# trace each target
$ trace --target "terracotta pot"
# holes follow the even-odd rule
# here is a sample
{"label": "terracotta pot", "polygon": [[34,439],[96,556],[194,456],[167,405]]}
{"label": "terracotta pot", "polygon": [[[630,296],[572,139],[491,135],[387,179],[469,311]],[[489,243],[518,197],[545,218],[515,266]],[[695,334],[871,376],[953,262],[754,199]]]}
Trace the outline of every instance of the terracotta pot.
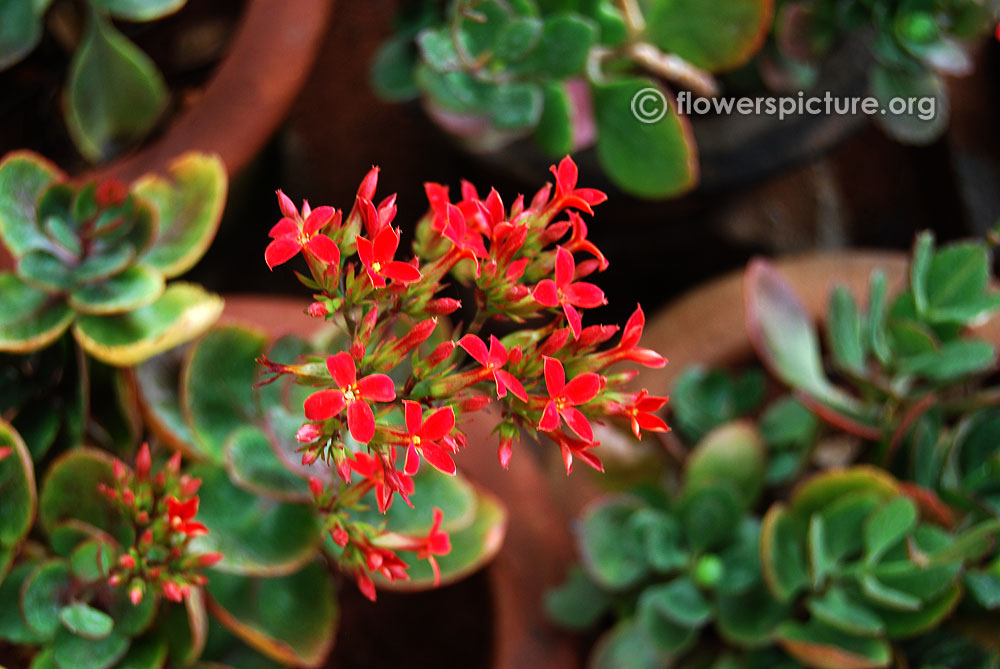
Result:
{"label": "terracotta pot", "polygon": [[[524,667],[575,667],[581,664],[573,638],[550,625],[543,614],[542,599],[546,591],[560,583],[566,566],[574,560],[568,520],[561,512],[538,465],[526,450],[514,458],[505,472],[496,460],[496,436],[489,434],[494,426],[490,416],[464,425],[470,446],[456,458],[459,471],[497,495],[508,508],[509,520],[505,544],[493,562],[484,570],[491,611],[474,610],[470,601],[454,596],[440,598],[437,593],[390,596],[393,610],[406,620],[431,619],[426,633],[436,636],[422,639],[423,645],[447,654],[449,646],[463,642],[446,623],[433,618],[435,612],[427,609],[426,601],[449,601],[447,615],[467,622],[470,617],[491,622],[492,657],[487,665],[495,669],[520,669]],[[307,302],[277,297],[238,296],[228,298],[220,323],[240,323],[258,327],[274,337],[291,334],[307,337],[323,324],[304,314]],[[469,586],[475,591],[477,576],[468,581],[441,589],[445,592]],[[381,602],[362,612],[381,620]],[[435,656],[435,665],[450,665],[445,657]],[[368,659],[384,664],[376,649]],[[342,625],[349,624],[350,610],[343,612]],[[338,644],[351,642],[343,636]],[[332,659],[338,660],[337,646]]]}

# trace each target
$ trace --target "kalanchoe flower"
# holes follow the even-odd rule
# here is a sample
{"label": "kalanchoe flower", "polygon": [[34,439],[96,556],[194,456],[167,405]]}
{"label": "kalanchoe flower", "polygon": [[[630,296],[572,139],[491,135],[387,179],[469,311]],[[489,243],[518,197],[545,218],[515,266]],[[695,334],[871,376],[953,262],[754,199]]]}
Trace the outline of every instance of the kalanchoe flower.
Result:
{"label": "kalanchoe flower", "polygon": [[372,241],[360,236],[356,237],[358,255],[366,270],[373,287],[385,287],[387,278],[406,284],[418,281],[421,277],[420,272],[412,265],[405,262],[393,260],[399,244],[399,233],[390,226],[385,226]]}
{"label": "kalanchoe flower", "polygon": [[433,525],[424,537],[408,538],[399,543],[395,542],[393,546],[396,550],[403,550],[415,552],[417,559],[428,560],[434,575],[434,586],[440,585],[440,569],[435,556],[447,555],[451,550],[450,538],[447,532],[440,530],[444,515],[441,509],[434,507],[433,512]]}
{"label": "kalanchoe flower", "polygon": [[371,456],[362,452],[354,453],[353,459],[349,460],[350,469],[366,479],[375,490],[377,504],[381,513],[385,513],[391,505],[393,493],[397,492],[408,502],[409,495],[413,494],[414,486],[412,479],[404,473],[397,472],[391,462],[387,464],[380,458]]}
{"label": "kalanchoe flower", "polygon": [[306,418],[312,421],[320,421],[332,418],[340,413],[346,406],[348,428],[353,438],[361,443],[369,443],[375,435],[375,423],[374,414],[368,400],[380,402],[389,402],[395,399],[395,390],[393,380],[385,374],[374,374],[358,379],[356,365],[353,358],[345,351],[327,358],[326,366],[338,388],[317,391],[308,397],[304,404]]}
{"label": "kalanchoe flower", "polygon": [[108,577],[109,584],[115,587],[126,585],[132,603],[138,605],[150,589],[157,590],[170,601],[180,602],[188,595],[192,587],[200,587],[207,582],[201,571],[219,562],[224,557],[219,553],[194,554],[190,552],[190,540],[209,533],[204,524],[194,521],[200,501],[196,494],[201,482],[180,472],[181,459],[179,453],[172,456],[164,468],[153,475],[151,454],[147,444],[143,444],[138,453],[134,473],[118,460],[113,463],[114,485],[100,484],[99,492],[118,507],[135,527],[137,537],[133,545],[123,547]]}
{"label": "kalanchoe flower", "polygon": [[456,473],[455,463],[445,448],[438,442],[449,434],[455,426],[454,410],[450,407],[439,408],[429,415],[425,421],[423,417],[423,411],[418,403],[411,401],[404,401],[408,443],[404,467],[405,475],[412,476],[418,472],[421,455],[431,465],[444,473],[451,475]]}
{"label": "kalanchoe flower", "polygon": [[657,432],[669,432],[669,427],[655,412],[661,410],[669,398],[648,395],[648,390],[644,389],[636,395],[634,400],[630,405],[622,407],[622,413],[628,416],[631,422],[632,431],[637,439],[641,439],[641,429]]}
{"label": "kalanchoe flower", "polygon": [[491,373],[496,385],[498,399],[506,396],[508,390],[516,397],[526,402],[527,394],[522,383],[508,371],[501,369],[508,361],[510,357],[506,348],[496,337],[491,335],[489,350],[486,345],[478,336],[470,334],[464,336],[457,344]]}
{"label": "kalanchoe flower", "polygon": [[574,207],[582,210],[593,215],[593,207],[607,200],[606,194],[599,190],[588,188],[576,188],[578,177],[578,169],[575,162],[567,155],[560,162],[558,167],[553,166],[549,169],[556,178],[556,192],[552,202],[563,208]]}
{"label": "kalanchoe flower", "polygon": [[545,279],[536,286],[533,292],[533,297],[538,303],[548,307],[562,307],[575,339],[579,338],[582,328],[582,319],[575,307],[588,308],[595,308],[607,303],[603,291],[594,284],[585,282],[574,282],[575,272],[575,262],[571,253],[562,247],[557,247],[555,265],[555,280]]}
{"label": "kalanchoe flower", "polygon": [[277,193],[281,210],[284,216],[270,230],[269,235],[273,240],[265,250],[265,259],[270,269],[286,262],[303,250],[327,265],[337,265],[340,261],[340,250],[330,238],[318,231],[329,226],[335,228],[340,224],[341,212],[331,207],[319,207],[314,210],[310,209],[308,203],[304,203],[302,213],[297,210],[292,202],[280,189]]}
{"label": "kalanchoe flower", "polygon": [[603,387],[601,377],[595,373],[582,373],[567,383],[563,366],[557,359],[546,357],[544,361],[544,370],[545,382],[549,397],[538,425],[539,429],[548,432],[553,432],[559,429],[561,417],[575,434],[587,442],[593,441],[593,430],[588,420],[576,406],[584,404],[594,399]]}

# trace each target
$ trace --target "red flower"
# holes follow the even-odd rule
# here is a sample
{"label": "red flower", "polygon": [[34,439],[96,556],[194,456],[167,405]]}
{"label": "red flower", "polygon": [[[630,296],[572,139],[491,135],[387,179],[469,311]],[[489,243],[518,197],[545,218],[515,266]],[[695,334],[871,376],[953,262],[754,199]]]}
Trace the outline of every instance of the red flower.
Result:
{"label": "red flower", "polygon": [[399,233],[390,226],[385,226],[375,237],[373,242],[361,236],[356,237],[358,255],[365,267],[373,287],[385,287],[387,278],[404,283],[414,282],[421,278],[420,272],[412,265],[405,262],[393,260],[400,241]]}
{"label": "red flower", "polygon": [[544,357],[544,372],[546,387],[549,394],[549,400],[545,406],[538,428],[547,432],[554,432],[560,427],[560,416],[577,436],[588,442],[593,441],[593,430],[585,415],[574,407],[588,402],[595,398],[601,389],[602,383],[600,376],[595,373],[583,373],[566,383],[564,366],[556,358]]}
{"label": "red flower", "polygon": [[641,433],[640,428],[655,432],[668,432],[669,428],[663,420],[653,413],[660,410],[669,398],[648,395],[648,390],[644,389],[636,395],[633,404],[624,408],[623,412],[630,417],[632,430],[637,439],[641,439]]}
{"label": "red flower", "polygon": [[567,475],[572,472],[574,456],[577,457],[596,470],[602,472],[604,471],[603,464],[599,458],[590,451],[600,444],[578,440],[569,437],[558,431],[552,435],[555,440],[559,445],[564,462]]}
{"label": "red flower", "polygon": [[438,586],[440,582],[440,570],[435,557],[446,555],[451,552],[450,536],[445,532],[440,530],[440,526],[443,520],[443,512],[436,506],[433,510],[433,525],[426,537],[422,538],[411,550],[415,550],[417,559],[427,559],[434,573],[434,585]]}
{"label": "red flower", "polygon": [[558,168],[554,165],[549,168],[556,178],[556,192],[553,202],[558,204],[559,208],[574,207],[593,215],[592,206],[599,204],[607,200],[606,194],[599,190],[588,188],[576,188],[578,177],[578,169],[571,157],[567,156],[560,161]]}
{"label": "red flower", "polygon": [[181,502],[174,497],[168,497],[166,501],[168,513],[168,523],[172,529],[188,536],[199,536],[209,534],[207,529],[202,523],[192,522],[197,513],[199,504],[199,497],[193,497],[185,501]]}
{"label": "red flower", "polygon": [[346,406],[348,427],[352,437],[360,443],[367,444],[373,438],[375,431],[375,421],[373,412],[367,401],[389,402],[395,399],[395,390],[393,380],[385,374],[374,374],[358,379],[355,362],[347,352],[341,352],[327,358],[327,368],[338,388],[321,390],[309,395],[304,404],[305,414],[308,419],[314,421],[326,420],[339,414]]}
{"label": "red flower", "polygon": [[583,282],[573,282],[575,274],[575,262],[571,253],[560,247],[556,247],[555,280],[546,279],[538,283],[533,292],[534,300],[546,307],[562,306],[575,339],[579,338],[582,327],[581,314],[573,307],[594,308],[607,303],[603,291],[594,284]]}
{"label": "red flower", "polygon": [[508,362],[509,356],[505,346],[494,336],[490,335],[490,345],[488,351],[485,343],[477,335],[467,334],[457,344],[485,368],[490,371],[496,384],[498,399],[506,396],[508,390],[516,397],[526,402],[527,394],[521,382],[510,373],[501,368]]}
{"label": "red flower", "polygon": [[405,421],[409,439],[404,467],[405,474],[411,476],[417,473],[422,455],[434,468],[453,476],[456,472],[455,463],[445,448],[437,442],[447,436],[455,426],[454,410],[450,407],[439,408],[428,416],[427,420],[423,421],[423,411],[418,403],[411,401],[404,401],[405,411]]}
{"label": "red flower", "polygon": [[274,240],[265,249],[265,259],[270,269],[286,262],[304,249],[315,258],[328,265],[338,265],[340,260],[340,251],[336,244],[327,236],[319,233],[320,229],[331,225],[335,227],[340,224],[341,212],[331,207],[326,206],[311,210],[308,203],[304,203],[301,216],[287,196],[279,189],[278,194],[280,208],[285,216],[273,226],[268,235]]}
{"label": "red flower", "polygon": [[380,458],[373,457],[363,452],[354,453],[354,458],[348,461],[351,469],[369,481],[374,485],[378,510],[384,514],[391,505],[392,496],[394,492],[398,492],[409,505],[409,496],[414,492],[414,485],[412,479],[404,473],[402,475],[394,469],[392,463],[386,463]]}
{"label": "red flower", "polygon": [[604,365],[625,360],[633,362],[652,368],[661,368],[667,364],[667,360],[654,350],[637,346],[641,339],[645,323],[644,313],[639,305],[631,315],[624,328],[621,340],[616,347],[599,355]]}

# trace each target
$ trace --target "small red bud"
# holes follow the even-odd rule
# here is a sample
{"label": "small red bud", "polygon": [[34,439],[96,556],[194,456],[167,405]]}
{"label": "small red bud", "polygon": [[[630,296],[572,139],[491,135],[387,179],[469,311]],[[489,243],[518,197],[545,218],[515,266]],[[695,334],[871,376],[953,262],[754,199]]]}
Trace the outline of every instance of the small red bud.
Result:
{"label": "small red bud", "polygon": [[482,395],[474,395],[463,400],[460,404],[460,408],[463,413],[473,413],[482,410],[491,400],[490,396]]}
{"label": "small red bud", "polygon": [[313,464],[318,458],[318,451],[316,450],[310,449],[303,452],[302,463],[303,466],[309,466]]}
{"label": "small red bud", "polygon": [[102,209],[112,207],[120,204],[124,202],[128,195],[128,190],[124,183],[117,179],[113,178],[107,178],[98,184],[95,195],[98,207]]}
{"label": "small red bud", "polygon": [[168,471],[174,474],[178,473],[180,469],[182,458],[181,453],[178,451],[173,454],[168,461],[167,466]]}
{"label": "small red bud", "polygon": [[299,213],[292,200],[279,189],[276,193],[278,200],[280,209],[283,215],[294,220],[298,217]]}
{"label": "small red bud", "polygon": [[116,480],[120,482],[124,481],[127,475],[127,470],[125,466],[121,461],[116,459],[112,464],[113,475]]}
{"label": "small red bud", "polygon": [[310,304],[307,311],[309,316],[313,318],[324,318],[329,313],[325,304],[317,301]]}
{"label": "small red bud", "polygon": [[162,588],[163,594],[169,600],[178,603],[180,603],[183,599],[181,588],[175,583],[171,581],[163,582]]}
{"label": "small red bud", "polygon": [[133,556],[129,554],[123,554],[119,559],[119,563],[123,568],[127,570],[131,570],[135,568],[136,562]]}
{"label": "small red bud", "polygon": [[123,578],[119,575],[116,574],[109,577],[107,581],[109,585],[113,587],[117,587],[121,585]]}
{"label": "small red bud", "polygon": [[164,472],[160,471],[162,472],[158,472],[154,478],[154,483],[157,487],[161,487],[161,488],[165,485],[166,479]]}
{"label": "small red bud", "polygon": [[149,570],[149,574],[150,578],[154,579],[158,579],[163,571],[158,567],[154,567]]}
{"label": "small red bud", "polygon": [[331,532],[331,538],[338,546],[345,547],[349,542],[349,536],[346,530],[342,527],[338,525]]}
{"label": "small red bud", "polygon": [[130,600],[134,606],[138,606],[141,602],[143,598],[143,590],[141,584],[137,584],[132,587],[129,593]]}
{"label": "small red bud", "polygon": [[301,426],[296,434],[296,440],[301,443],[310,443],[322,436],[322,431],[319,426],[313,423],[307,423]]}
{"label": "small red bud", "polygon": [[452,313],[461,307],[461,301],[453,298],[440,298],[428,302],[426,309],[428,313],[435,315],[447,315]]}
{"label": "small red bud", "polygon": [[310,477],[308,483],[310,489],[314,497],[318,498],[322,496],[324,492],[324,487],[322,483],[318,478],[314,477]]}
{"label": "small red bud", "polygon": [[197,493],[203,480],[199,478],[192,478],[185,474],[181,479],[181,495],[184,497],[191,497]]}
{"label": "small red bud", "polygon": [[151,464],[151,455],[148,443],[143,443],[136,458],[136,472],[140,480],[147,480],[150,472]]}
{"label": "small red bud", "polygon": [[147,524],[149,521],[149,516],[147,511],[141,511],[137,516],[137,521],[141,524]]}
{"label": "small red bud", "polygon": [[452,341],[445,341],[438,345],[426,360],[426,363],[431,366],[435,366],[443,362],[451,355],[455,348],[455,343]]}
{"label": "small red bud", "polygon": [[359,186],[356,197],[367,200],[372,200],[376,191],[379,171],[379,167],[373,166],[364,178]]}
{"label": "small red bud", "polygon": [[124,504],[128,507],[132,507],[135,502],[135,496],[134,492],[130,489],[125,489],[122,493],[122,500]]}
{"label": "small red bud", "polygon": [[523,353],[520,346],[515,346],[510,352],[508,360],[510,364],[515,366],[520,363],[523,357]]}
{"label": "small red bud", "polygon": [[220,552],[213,552],[200,555],[198,558],[198,564],[202,567],[212,567],[223,559],[224,555]]}
{"label": "small red bud", "polygon": [[143,533],[140,538],[140,544],[151,544],[153,541],[153,534],[151,529],[146,529]]}
{"label": "small red bud", "polygon": [[366,347],[360,342],[354,342],[350,347],[350,353],[351,357],[355,360],[359,362],[364,358],[366,351]]}
{"label": "small red bud", "polygon": [[366,563],[369,571],[377,571],[382,565],[383,561],[383,557],[378,551],[371,551],[366,556]]}
{"label": "small red bud", "polygon": [[512,442],[508,439],[501,439],[498,450],[498,459],[500,464],[505,470],[508,469],[512,454]]}

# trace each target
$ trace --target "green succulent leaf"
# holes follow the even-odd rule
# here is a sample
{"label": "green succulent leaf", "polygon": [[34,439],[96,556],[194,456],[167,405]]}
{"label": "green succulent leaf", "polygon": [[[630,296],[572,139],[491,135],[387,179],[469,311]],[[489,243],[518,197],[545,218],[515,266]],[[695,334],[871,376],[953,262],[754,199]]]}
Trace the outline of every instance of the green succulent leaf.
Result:
{"label": "green succulent leaf", "polygon": [[[870,93],[879,102],[880,108],[888,111],[873,116],[876,123],[891,137],[905,144],[923,145],[931,143],[942,135],[947,128],[950,114],[948,97],[943,82],[937,74],[927,68],[915,71],[876,64],[870,75]],[[901,100],[919,100],[921,104],[915,105],[901,113],[893,113],[893,104]],[[933,100],[933,115],[921,102],[925,99]]]}
{"label": "green succulent leaf", "polygon": [[281,575],[293,572],[312,559],[321,542],[321,529],[311,506],[275,502],[236,487],[229,479],[227,472],[219,467],[201,465],[192,469],[191,475],[202,479],[198,520],[207,526],[210,534],[195,538],[191,548],[196,552],[222,552],[225,557],[215,568],[219,571],[244,575]]}
{"label": "green succulent leaf", "polygon": [[115,669],[160,669],[165,666],[168,658],[169,650],[167,642],[162,637],[149,635],[133,640],[126,655],[115,665]]}
{"label": "green succulent leaf", "polygon": [[[634,618],[626,618],[605,633],[597,643],[588,664],[594,669],[618,669],[622,667],[630,667],[636,669],[657,669],[664,666],[668,656],[659,649],[644,625]],[[690,636],[689,632],[682,630],[678,634],[685,637]]]}
{"label": "green succulent leaf", "polygon": [[[19,257],[31,250],[48,247],[48,241],[40,227],[37,210],[42,195],[53,182],[65,180],[65,176],[56,166],[37,154],[26,151],[16,151],[6,154],[0,162],[0,240],[15,257]],[[13,0],[16,5],[19,0]]]}
{"label": "green succulent leaf", "polygon": [[865,367],[866,349],[862,326],[862,318],[854,298],[848,290],[841,286],[837,286],[832,293],[827,314],[827,337],[835,363],[842,369],[856,373],[864,373]]}
{"label": "green succulent leaf", "polygon": [[1000,575],[985,570],[981,571],[969,571],[963,579],[969,592],[979,605],[989,610],[995,610],[1000,609]]}
{"label": "green succulent leaf", "polygon": [[38,632],[29,627],[21,613],[21,594],[23,586],[29,577],[33,575],[37,565],[32,562],[22,562],[15,566],[0,584],[0,639],[14,644],[25,645],[41,644],[45,639],[45,635]]}
{"label": "green succulent leaf", "polygon": [[717,428],[706,436],[691,453],[687,461],[684,478],[686,494],[705,488],[718,486],[731,488],[737,495],[745,509],[754,505],[762,489],[765,475],[766,448],[760,433],[751,422],[739,421]]}
{"label": "green succulent leaf", "polygon": [[891,588],[882,583],[879,579],[869,573],[861,578],[861,589],[865,596],[873,602],[883,607],[903,611],[918,612],[922,606],[919,598],[902,591]]}
{"label": "green succulent leaf", "polygon": [[[626,193],[647,199],[662,199],[682,194],[695,186],[698,178],[698,163],[696,146],[688,124],[679,117],[673,100],[660,90],[657,83],[650,79],[640,78],[622,78],[605,83],[594,84],[592,88],[595,117],[598,131],[597,150],[599,161],[612,182]],[[668,106],[662,117],[654,122],[643,122],[633,111],[633,103],[644,95],[649,96],[656,104]]]}
{"label": "green succulent leaf", "polygon": [[830,626],[848,634],[867,637],[878,637],[884,633],[885,627],[879,616],[862,602],[846,593],[842,588],[832,587],[823,595],[810,598],[807,603],[807,608],[815,618]]}
{"label": "green succulent leaf", "polygon": [[629,520],[629,525],[639,530],[641,533],[646,560],[653,569],[665,573],[680,569],[688,563],[690,556],[686,548],[684,534],[680,523],[667,512],[648,507],[637,510]]}
{"label": "green succulent leaf", "polygon": [[569,13],[545,18],[540,38],[535,47],[523,59],[511,64],[509,69],[516,73],[541,77],[553,80],[565,79],[583,72],[589,52],[596,38],[596,28],[593,23],[579,16]]}
{"label": "green succulent leaf", "polygon": [[537,18],[527,17],[520,17],[509,21],[498,31],[493,51],[494,57],[507,62],[514,62],[523,58],[537,46],[542,37],[543,31],[543,22]]}
{"label": "green succulent leaf", "polygon": [[165,82],[151,59],[123,35],[100,12],[92,11],[84,37],[71,62],[66,88],[65,120],[74,143],[83,156],[92,162],[104,161],[145,138],[154,127],[166,109],[168,92]]}
{"label": "green succulent leaf", "polygon": [[60,625],[59,615],[64,603],[63,598],[67,596],[72,580],[69,564],[62,560],[54,559],[39,564],[26,579],[21,590],[21,613],[30,630],[46,639],[52,639]]}
{"label": "green succulent leaf", "polygon": [[683,526],[688,545],[692,551],[699,552],[716,548],[725,544],[738,526],[742,516],[741,502],[736,492],[729,488],[716,486],[697,489],[685,495],[678,508],[677,512]]}
{"label": "green succulent leaf", "polygon": [[542,96],[542,110],[534,135],[534,140],[547,155],[554,159],[570,154],[574,147],[573,122],[573,112],[571,99],[563,82],[546,82],[541,86]]}
{"label": "green succulent leaf", "polygon": [[111,634],[114,626],[114,621],[109,615],[82,602],[76,602],[61,609],[58,615],[59,619],[65,628],[75,635],[92,640],[100,640]]}
{"label": "green succulent leaf", "polygon": [[61,521],[75,520],[114,536],[122,545],[131,545],[134,538],[134,530],[115,506],[97,492],[99,484],[113,486],[115,481],[112,469],[113,458],[104,451],[88,448],[77,448],[62,455],[50,466],[42,483],[39,505],[39,518],[44,529],[51,533]]}
{"label": "green succulent leaf", "polygon": [[546,593],[544,602],[547,615],[563,627],[575,630],[583,630],[594,626],[611,607],[611,599],[607,593],[593,583],[579,566],[574,565],[570,570],[564,583]]}
{"label": "green succulent leaf", "polygon": [[788,622],[780,626],[777,631],[778,640],[786,652],[794,658],[808,666],[816,666],[831,669],[873,669],[889,666],[892,654],[888,643],[881,639],[853,636],[814,621],[806,624]]}
{"label": "green succulent leaf", "polygon": [[699,442],[712,430],[735,419],[746,416],[755,411],[764,400],[766,382],[764,374],[759,369],[753,369],[734,375],[718,369],[707,369],[697,365],[684,369],[670,391],[671,405],[674,415],[673,424],[691,444]]}
{"label": "green succulent leaf", "polygon": [[113,567],[116,552],[111,543],[99,537],[86,540],[77,546],[73,551],[70,557],[70,563],[73,576],[82,582],[89,583],[95,582],[107,577]]}
{"label": "green succulent leaf", "polygon": [[128,243],[120,243],[103,253],[89,256],[76,266],[71,276],[75,285],[88,284],[105,280],[126,270],[135,260],[136,252],[134,247]]}
{"label": "green succulent leaf", "polygon": [[806,518],[842,498],[858,493],[870,494],[883,501],[887,501],[899,495],[899,484],[891,475],[879,468],[867,465],[860,465],[845,469],[831,470],[814,476],[797,488],[792,497],[790,507],[798,517]]}
{"label": "green succulent leaf", "polygon": [[166,287],[163,276],[156,270],[146,265],[133,265],[120,273],[101,282],[79,287],[72,292],[69,299],[70,306],[80,313],[97,315],[118,314],[134,310],[150,305],[162,295]]}
{"label": "green succulent leaf", "polygon": [[962,339],[949,342],[942,345],[939,350],[926,352],[901,361],[899,368],[900,372],[921,376],[939,383],[952,382],[974,374],[985,372],[995,365],[997,358],[996,349],[987,341]]}
{"label": "green succulent leaf", "polygon": [[191,269],[206,252],[217,231],[225,205],[228,181],[224,165],[218,156],[191,152],[176,159],[168,166],[169,177],[147,176],[134,183],[132,187],[134,193],[152,203],[159,213],[159,235],[142,260],[157,269],[167,278],[173,278]]}
{"label": "green succulent leaf", "polygon": [[736,595],[719,595],[716,604],[716,626],[721,636],[730,643],[743,647],[757,647],[771,644],[776,626],[788,618],[789,608],[777,602],[759,581],[755,587]]}
{"label": "green succulent leaf", "polygon": [[777,504],[769,509],[763,520],[761,531],[761,555],[762,573],[768,588],[778,601],[787,602],[811,582],[801,539],[805,530],[783,505]]}
{"label": "green succulent leaf", "polygon": [[31,52],[40,41],[44,26],[43,16],[52,0],[0,0],[0,71],[7,69],[21,60]]}
{"label": "green succulent leaf", "polygon": [[187,348],[179,347],[165,352],[151,358],[134,368],[132,372],[138,392],[138,401],[142,409],[143,418],[150,429],[173,449],[182,451],[198,459],[205,457],[183,413],[180,396],[180,384],[181,372]]}
{"label": "green succulent leaf", "polygon": [[183,7],[187,0],[92,0],[96,6],[100,7],[116,18],[136,22],[152,21],[170,15]]}
{"label": "green succulent leaf", "polygon": [[370,77],[373,89],[382,99],[392,102],[402,102],[414,99],[420,94],[413,73],[417,63],[417,56],[412,37],[408,34],[400,34],[382,44],[372,61]]}
{"label": "green succulent leaf", "polygon": [[287,665],[316,667],[320,665],[332,649],[339,613],[329,573],[321,563],[311,562],[298,572],[276,578],[250,578],[233,574],[213,572],[209,575],[209,606],[215,618],[252,647],[277,661]]}
{"label": "green succulent leaf", "polygon": [[687,629],[697,629],[703,626],[711,619],[712,613],[711,605],[705,599],[692,579],[686,576],[682,576],[667,583],[654,586],[646,589],[643,594],[643,598],[647,600],[650,605],[654,607],[658,614],[675,624]]}
{"label": "green succulent leaf", "polygon": [[989,260],[987,251],[982,243],[967,242],[948,245],[935,252],[926,271],[926,307],[928,319],[936,323],[949,323],[968,324],[1000,308],[1000,294],[989,289]]}
{"label": "green succulent leaf", "polygon": [[306,480],[296,475],[282,464],[272,449],[271,441],[268,435],[257,426],[248,425],[233,432],[226,446],[226,467],[234,483],[246,490],[284,501],[310,502],[312,497]]}
{"label": "green succulent leaf", "polygon": [[879,612],[885,623],[887,636],[894,639],[905,638],[910,638],[926,632],[942,623],[954,610],[962,598],[962,589],[960,584],[955,584],[937,598],[922,605],[918,610],[910,611],[895,610],[891,608]]}
{"label": "green succulent leaf", "polygon": [[588,574],[598,585],[611,590],[621,590],[633,585],[646,575],[647,570],[641,536],[628,522],[637,507],[633,501],[621,499],[603,500],[587,510],[582,519],[578,539],[582,565]]}
{"label": "green succulent leaf", "polygon": [[0,421],[0,450],[10,449],[9,455],[0,460],[0,499],[4,500],[0,508],[0,583],[8,568],[14,552],[30,531],[36,511],[36,492],[34,470],[31,458],[26,446],[20,436],[13,427],[4,421]]}
{"label": "green succulent leaf", "polygon": [[96,640],[76,635],[64,627],[57,629],[53,645],[53,658],[58,666],[62,668],[69,667],[84,669],[108,669],[116,664],[127,653],[130,643],[129,639],[116,631]]}
{"label": "green succulent leaf", "polygon": [[70,290],[73,286],[73,269],[63,260],[48,250],[34,250],[27,253],[20,258],[17,265],[17,275],[27,283],[48,293],[62,293]]}
{"label": "green succulent leaf", "polygon": [[162,352],[197,337],[211,326],[221,313],[223,305],[221,298],[193,284],[176,282],[169,285],[161,297],[149,305],[125,314],[105,316],[85,315],[78,318],[73,330],[75,338],[89,354],[108,364],[119,366],[134,365]]}
{"label": "green succulent leaf", "polygon": [[900,496],[886,503],[867,518],[864,525],[864,546],[867,559],[870,563],[877,562],[885,552],[904,539],[915,528],[918,518],[918,513],[915,503],[908,497]]}
{"label": "green succulent leaf", "polygon": [[677,55],[695,65],[710,71],[721,71],[735,68],[747,62],[762,47],[770,25],[774,4],[769,0],[730,0],[709,5],[698,0],[643,0],[641,4],[645,7],[648,39],[664,51]]}
{"label": "green succulent leaf", "polygon": [[494,89],[490,107],[491,118],[496,127],[503,130],[514,130],[533,127],[537,125],[542,115],[543,107],[543,96],[541,88],[535,84],[523,83],[511,83],[498,86]]}

